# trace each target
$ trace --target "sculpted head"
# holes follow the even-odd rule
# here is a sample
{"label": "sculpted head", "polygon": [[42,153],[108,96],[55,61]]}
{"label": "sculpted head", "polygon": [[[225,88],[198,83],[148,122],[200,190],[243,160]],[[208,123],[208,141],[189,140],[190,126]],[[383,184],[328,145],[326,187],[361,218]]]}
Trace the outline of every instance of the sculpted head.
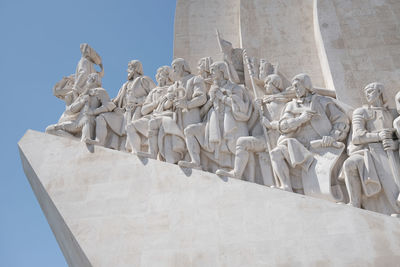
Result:
{"label": "sculpted head", "polygon": [[189,65],[185,60],[181,58],[176,58],[178,59],[173,60],[171,64],[173,76],[174,80],[177,81],[181,79],[183,77],[191,73],[191,71]]}
{"label": "sculpted head", "polygon": [[134,78],[135,74],[140,75],[140,76],[143,75],[143,68],[142,63],[138,60],[131,60],[128,64],[127,73],[128,71],[128,80],[130,80]]}
{"label": "sculpted head", "polygon": [[262,80],[264,80],[268,75],[269,74],[273,72],[273,68],[272,64],[264,59],[262,59],[260,60],[259,71],[259,78]]}
{"label": "sculpted head", "polygon": [[87,83],[86,83],[89,88],[94,88],[101,87],[101,78],[99,74],[97,73],[90,73],[87,80]]}
{"label": "sculpted head", "polygon": [[212,58],[210,57],[204,57],[199,60],[197,70],[198,68],[198,74],[204,78],[208,77],[210,74],[210,67],[213,62]]}
{"label": "sculpted head", "polygon": [[222,61],[217,61],[219,62],[214,62],[210,67],[211,77],[214,81],[227,80],[229,80],[229,76],[228,67],[226,63]]}
{"label": "sculpted head", "polygon": [[173,81],[172,80],[171,75],[172,69],[168,66],[163,66],[157,69],[156,77],[156,80],[158,84],[159,87],[168,86],[166,85],[171,85]]}
{"label": "sculpted head", "polygon": [[282,80],[280,76],[276,74],[271,74],[270,76],[269,74],[265,80],[265,84],[264,86],[267,94],[273,94],[279,92],[281,92],[283,89],[283,84]]}
{"label": "sculpted head", "polygon": [[292,80],[292,86],[295,88],[296,96],[299,98],[307,95],[307,93],[311,93],[313,90],[311,79],[307,74],[297,74]]}
{"label": "sculpted head", "polygon": [[375,82],[368,84],[364,89],[364,93],[368,104],[372,104],[376,103],[380,101],[380,104],[384,104],[385,100],[383,94],[384,89],[384,85],[380,83],[376,82]]}

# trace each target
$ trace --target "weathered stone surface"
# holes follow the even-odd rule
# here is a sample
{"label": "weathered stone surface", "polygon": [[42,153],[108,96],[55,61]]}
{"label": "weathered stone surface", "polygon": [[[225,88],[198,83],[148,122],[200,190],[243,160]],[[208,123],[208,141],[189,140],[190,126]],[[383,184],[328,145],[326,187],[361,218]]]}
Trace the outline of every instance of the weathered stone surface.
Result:
{"label": "weathered stone surface", "polygon": [[400,15],[400,1],[386,0],[318,0],[314,0],[314,15],[316,40],[322,56],[321,62],[327,87],[336,89],[338,99],[354,107],[360,106],[363,101],[362,90],[369,82],[378,81],[384,83],[388,90],[387,94],[390,100],[389,105],[394,108],[394,97],[400,87]]}
{"label": "weathered stone surface", "polygon": [[299,73],[308,73],[313,79],[316,86],[335,89],[339,100],[354,107],[360,106],[363,102],[361,89],[371,82],[378,81],[385,84],[389,92],[390,106],[394,108],[394,97],[400,85],[400,15],[400,1],[392,0],[307,0],[300,1],[290,0],[281,1],[267,0],[246,0],[192,1],[178,0],[175,21],[174,57],[184,57],[194,67],[198,59],[205,56],[217,57],[219,50],[215,37],[214,28],[219,28],[225,39],[232,42],[233,46],[247,49],[249,55],[267,59],[271,62],[279,63],[279,70],[289,78]]}
{"label": "weathered stone surface", "polygon": [[240,47],[239,16],[240,0],[223,0],[219,1],[211,0],[193,1],[181,0],[177,0],[175,18],[174,53],[174,58],[183,58],[188,61],[193,71],[195,70],[198,60],[204,57],[211,57],[215,60],[221,60],[223,56],[218,45],[215,29],[217,29],[223,34],[223,38],[232,42],[233,47]]}
{"label": "weathered stone surface", "polygon": [[240,4],[240,22],[241,46],[247,50],[250,56],[255,56],[259,58],[263,58],[275,63],[279,63],[279,70],[286,75],[290,79],[299,73],[308,73],[312,78],[315,86],[320,87],[325,87],[322,71],[314,38],[313,23],[313,6],[311,0],[300,1],[294,0],[277,1],[273,0],[242,0]]}
{"label": "weathered stone surface", "polygon": [[278,266],[396,266],[400,260],[400,220],[392,217],[270,188],[234,179],[224,180],[213,174],[195,170],[184,170],[175,165],[153,160],[142,160],[130,154],[111,150],[101,147],[88,147],[83,143],[65,138],[45,134],[29,130],[19,142],[20,150],[25,172],[56,236],[64,255],[71,266]]}

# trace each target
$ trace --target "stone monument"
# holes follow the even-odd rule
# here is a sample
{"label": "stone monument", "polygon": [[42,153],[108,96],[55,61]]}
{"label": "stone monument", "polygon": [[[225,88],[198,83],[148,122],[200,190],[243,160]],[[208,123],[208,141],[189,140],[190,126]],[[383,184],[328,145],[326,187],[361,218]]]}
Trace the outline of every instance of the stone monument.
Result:
{"label": "stone monument", "polygon": [[[159,67],[154,81],[144,74],[142,63],[137,60],[129,60],[127,81],[112,100],[101,84],[104,71],[100,55],[88,44],[81,44],[82,56],[75,73],[59,81],[53,88],[53,94],[65,102],[66,108],[58,123],[48,126],[45,134],[29,130],[19,143],[23,168],[65,256],[69,266],[398,266],[400,261],[400,157],[399,153],[400,123],[400,69],[399,63],[400,2],[387,0],[305,0],[301,1],[241,0],[196,1],[178,0],[176,10],[174,59],[170,65]],[[100,73],[95,70],[94,65],[100,66]]]}

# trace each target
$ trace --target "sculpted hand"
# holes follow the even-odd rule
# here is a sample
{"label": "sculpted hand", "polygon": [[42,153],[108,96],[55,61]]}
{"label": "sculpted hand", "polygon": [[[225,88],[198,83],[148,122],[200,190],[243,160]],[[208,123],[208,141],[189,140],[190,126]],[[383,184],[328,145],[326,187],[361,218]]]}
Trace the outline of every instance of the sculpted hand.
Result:
{"label": "sculpted hand", "polygon": [[271,123],[266,117],[263,117],[262,119],[262,123],[266,128],[271,129],[272,128]]}
{"label": "sculpted hand", "polygon": [[181,108],[183,109],[187,108],[188,104],[187,105],[187,100],[183,99],[179,99],[181,100],[176,100],[175,99],[174,104],[176,108]]}
{"label": "sculpted hand", "polygon": [[393,132],[392,131],[388,129],[385,129],[379,132],[379,137],[380,141],[387,139],[391,139],[392,137]]}
{"label": "sculpted hand", "polygon": [[173,100],[175,96],[173,92],[169,92],[166,96],[168,100],[173,101]]}
{"label": "sculpted hand", "polygon": [[[114,112],[121,114],[123,114],[125,112],[124,109],[117,107],[114,109]],[[127,107],[126,110],[128,110]]]}
{"label": "sculpted hand", "polygon": [[255,98],[254,104],[255,108],[259,110],[260,108],[261,110],[263,99],[259,98],[257,98],[256,100]]}
{"label": "sculpted hand", "polygon": [[383,143],[384,150],[396,150],[397,148],[396,142],[392,139],[385,139],[381,142]]}
{"label": "sculpted hand", "polygon": [[223,93],[219,90],[217,90],[215,94],[215,95],[218,99],[222,99],[224,97]]}
{"label": "sculpted hand", "polygon": [[300,121],[306,122],[308,121],[312,118],[313,114],[312,112],[307,111],[303,111],[299,117],[302,120]]}
{"label": "sculpted hand", "polygon": [[135,105],[135,103],[128,103],[125,107],[126,110],[128,111],[132,111],[134,109]]}
{"label": "sculpted hand", "polygon": [[263,101],[267,103],[273,102],[275,100],[275,96],[273,95],[268,95],[264,96],[264,97]]}
{"label": "sculpted hand", "polygon": [[280,130],[279,129],[279,121],[272,121],[270,122],[271,128],[268,129]]}
{"label": "sculpted hand", "polygon": [[86,111],[86,115],[92,116],[95,115],[94,111],[89,109],[89,110]]}
{"label": "sculpted hand", "polygon": [[209,91],[210,99],[213,100],[214,100],[216,96],[216,92],[218,89],[218,87],[214,85],[212,85]]}
{"label": "sculpted hand", "polygon": [[82,99],[84,102],[88,102],[89,98],[89,95],[84,95],[83,94]]}
{"label": "sculpted hand", "polygon": [[332,146],[333,142],[337,141],[332,137],[330,136],[323,136],[322,141],[322,147],[328,147]]}

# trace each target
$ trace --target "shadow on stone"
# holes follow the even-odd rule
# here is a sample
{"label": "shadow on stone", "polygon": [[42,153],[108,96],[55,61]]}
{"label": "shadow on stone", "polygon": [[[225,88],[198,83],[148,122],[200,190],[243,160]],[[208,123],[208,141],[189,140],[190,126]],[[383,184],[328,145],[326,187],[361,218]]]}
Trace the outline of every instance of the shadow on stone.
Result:
{"label": "shadow on stone", "polygon": [[149,161],[149,159],[145,157],[137,156],[137,157],[143,165],[147,165]]}
{"label": "shadow on stone", "polygon": [[90,153],[94,153],[95,151],[94,145],[90,144],[87,144],[86,142],[86,146],[88,150]]}
{"label": "shadow on stone", "polygon": [[227,182],[228,182],[228,177],[219,175],[217,175],[222,181]]}
{"label": "shadow on stone", "polygon": [[184,174],[188,177],[192,175],[192,169],[190,168],[186,168],[180,167],[180,168]]}

